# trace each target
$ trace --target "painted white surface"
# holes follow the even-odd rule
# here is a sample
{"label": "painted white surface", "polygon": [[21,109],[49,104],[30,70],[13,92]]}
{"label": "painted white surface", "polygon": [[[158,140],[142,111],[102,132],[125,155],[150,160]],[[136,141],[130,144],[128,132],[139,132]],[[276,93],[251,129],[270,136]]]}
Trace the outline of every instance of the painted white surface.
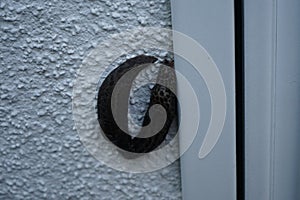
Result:
{"label": "painted white surface", "polygon": [[107,167],[91,156],[80,141],[74,126],[72,111],[72,90],[77,71],[82,60],[96,45],[107,38],[111,34],[120,32],[129,28],[135,28],[141,26],[154,26],[171,28],[171,17],[170,2],[163,0],[144,1],[132,0],[103,0],[99,1],[81,0],[48,1],[42,0],[33,1],[27,0],[22,1],[0,0],[0,134],[0,199],[130,199],[172,199],[176,200],[181,198],[179,162],[159,171],[145,174],[136,174],[122,173]]}
{"label": "painted white surface", "polygon": [[299,172],[300,166],[299,152],[300,140],[300,108],[299,104],[300,100],[300,59],[299,55],[300,49],[300,25],[299,21],[300,15],[300,2],[296,0],[287,0],[261,1],[245,0],[245,71],[246,85],[245,89],[246,97],[246,200],[262,199],[275,200],[289,199],[290,200],[296,200],[300,199],[300,176]]}
{"label": "painted white surface", "polygon": [[[234,23],[233,0],[222,1],[210,0],[198,0],[176,1],[171,1],[172,9],[172,21],[174,29],[188,35],[194,39],[204,47],[217,65],[222,76],[225,85],[227,100],[227,112],[225,124],[223,131],[219,140],[210,153],[203,159],[199,159],[198,154],[204,137],[207,130],[211,115],[211,106],[210,97],[206,86],[202,78],[193,71],[187,62],[177,57],[175,60],[175,68],[184,73],[191,81],[198,95],[200,106],[200,126],[195,140],[189,150],[185,153],[181,159],[181,167],[183,199],[188,200],[200,199],[207,200],[219,200],[221,199],[232,200],[236,198],[235,136],[235,76],[234,53]],[[176,39],[173,44],[176,46]]]}

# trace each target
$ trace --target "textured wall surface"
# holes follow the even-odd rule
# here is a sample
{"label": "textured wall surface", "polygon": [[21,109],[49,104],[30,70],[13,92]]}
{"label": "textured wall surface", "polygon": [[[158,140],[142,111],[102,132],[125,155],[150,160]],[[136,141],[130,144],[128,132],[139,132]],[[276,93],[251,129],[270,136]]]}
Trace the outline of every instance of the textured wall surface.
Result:
{"label": "textured wall surface", "polygon": [[91,156],[81,143],[74,127],[71,103],[73,82],[76,76],[76,72],[84,56],[98,43],[113,33],[117,33],[128,28],[133,28],[139,26],[152,26],[167,27],[171,26],[170,6],[168,1],[164,0],[142,1],[138,0],[104,0],[32,1],[26,0],[22,1],[0,0],[0,7],[0,142],[0,199],[181,199],[180,185],[179,162],[157,172],[145,174],[130,174],[116,171],[105,166]]}

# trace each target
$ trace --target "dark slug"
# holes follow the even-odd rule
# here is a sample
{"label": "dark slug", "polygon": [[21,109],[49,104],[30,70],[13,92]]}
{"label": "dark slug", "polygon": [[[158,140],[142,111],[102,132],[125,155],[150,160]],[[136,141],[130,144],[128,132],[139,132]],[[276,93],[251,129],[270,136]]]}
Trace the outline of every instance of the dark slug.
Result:
{"label": "dark slug", "polygon": [[[125,73],[134,68],[143,64],[154,63],[159,59],[152,56],[140,55],[128,60],[119,66],[110,73],[103,82],[99,89],[97,103],[97,108],[98,120],[104,134],[105,138],[112,142],[115,145],[122,150],[133,153],[148,153],[158,148],[165,139],[171,125],[174,120],[177,120],[177,100],[176,95],[168,88],[161,85],[157,84],[151,89],[151,93],[150,102],[143,120],[143,127],[150,123],[149,110],[152,105],[159,104],[166,110],[167,115],[167,119],[162,129],[156,134],[147,138],[133,137],[120,129],[113,117],[111,105],[113,90],[119,80]],[[175,73],[167,73],[160,68],[157,78],[165,84],[163,85],[169,85],[176,89],[176,78]],[[166,60],[161,63],[174,69],[174,63]],[[128,80],[129,84],[134,80]],[[127,101],[124,99],[118,99],[121,101]],[[127,116],[127,113],[119,113],[122,114]]]}

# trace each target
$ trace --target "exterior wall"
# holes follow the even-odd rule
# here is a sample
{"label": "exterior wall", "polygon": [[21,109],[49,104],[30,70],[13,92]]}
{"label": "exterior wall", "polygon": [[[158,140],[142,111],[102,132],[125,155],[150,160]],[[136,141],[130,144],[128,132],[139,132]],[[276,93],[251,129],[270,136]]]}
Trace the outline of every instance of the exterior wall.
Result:
{"label": "exterior wall", "polygon": [[1,0],[0,5],[0,100],[0,199],[131,199],[181,199],[179,162],[157,172],[145,174],[131,174],[118,172],[103,165],[91,156],[82,145],[76,132],[72,118],[72,86],[76,76],[76,72],[84,56],[98,43],[113,33],[117,33],[123,30],[140,26],[171,27],[170,2],[165,0],[142,1],[134,0],[104,0],[94,1],[90,0],[44,1],[23,1]]}

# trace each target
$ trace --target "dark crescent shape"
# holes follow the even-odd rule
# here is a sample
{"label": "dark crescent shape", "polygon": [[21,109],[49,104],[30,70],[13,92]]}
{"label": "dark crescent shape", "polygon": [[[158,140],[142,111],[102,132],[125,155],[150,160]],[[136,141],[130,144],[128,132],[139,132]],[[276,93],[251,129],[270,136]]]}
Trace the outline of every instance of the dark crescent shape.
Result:
{"label": "dark crescent shape", "polygon": [[[165,139],[173,120],[177,120],[177,99],[175,94],[169,89],[161,85],[156,84],[151,90],[150,102],[143,120],[143,127],[150,123],[149,110],[152,105],[159,104],[166,110],[167,115],[167,119],[162,129],[156,134],[147,138],[134,137],[134,138],[120,129],[114,120],[111,108],[111,102],[113,90],[119,79],[127,72],[135,67],[145,64],[156,62],[158,59],[152,56],[141,55],[126,61],[111,72],[106,78],[101,85],[98,93],[97,108],[98,120],[104,134],[105,138],[121,149],[128,152],[135,153],[147,153],[156,149]],[[159,70],[157,78],[166,81],[176,87],[176,78],[175,74],[165,73],[161,70]],[[174,66],[173,62],[163,61],[163,64],[173,68]],[[133,80],[127,80],[132,83]],[[119,113],[123,115],[128,113]],[[120,99],[120,101],[124,101],[124,99]]]}

